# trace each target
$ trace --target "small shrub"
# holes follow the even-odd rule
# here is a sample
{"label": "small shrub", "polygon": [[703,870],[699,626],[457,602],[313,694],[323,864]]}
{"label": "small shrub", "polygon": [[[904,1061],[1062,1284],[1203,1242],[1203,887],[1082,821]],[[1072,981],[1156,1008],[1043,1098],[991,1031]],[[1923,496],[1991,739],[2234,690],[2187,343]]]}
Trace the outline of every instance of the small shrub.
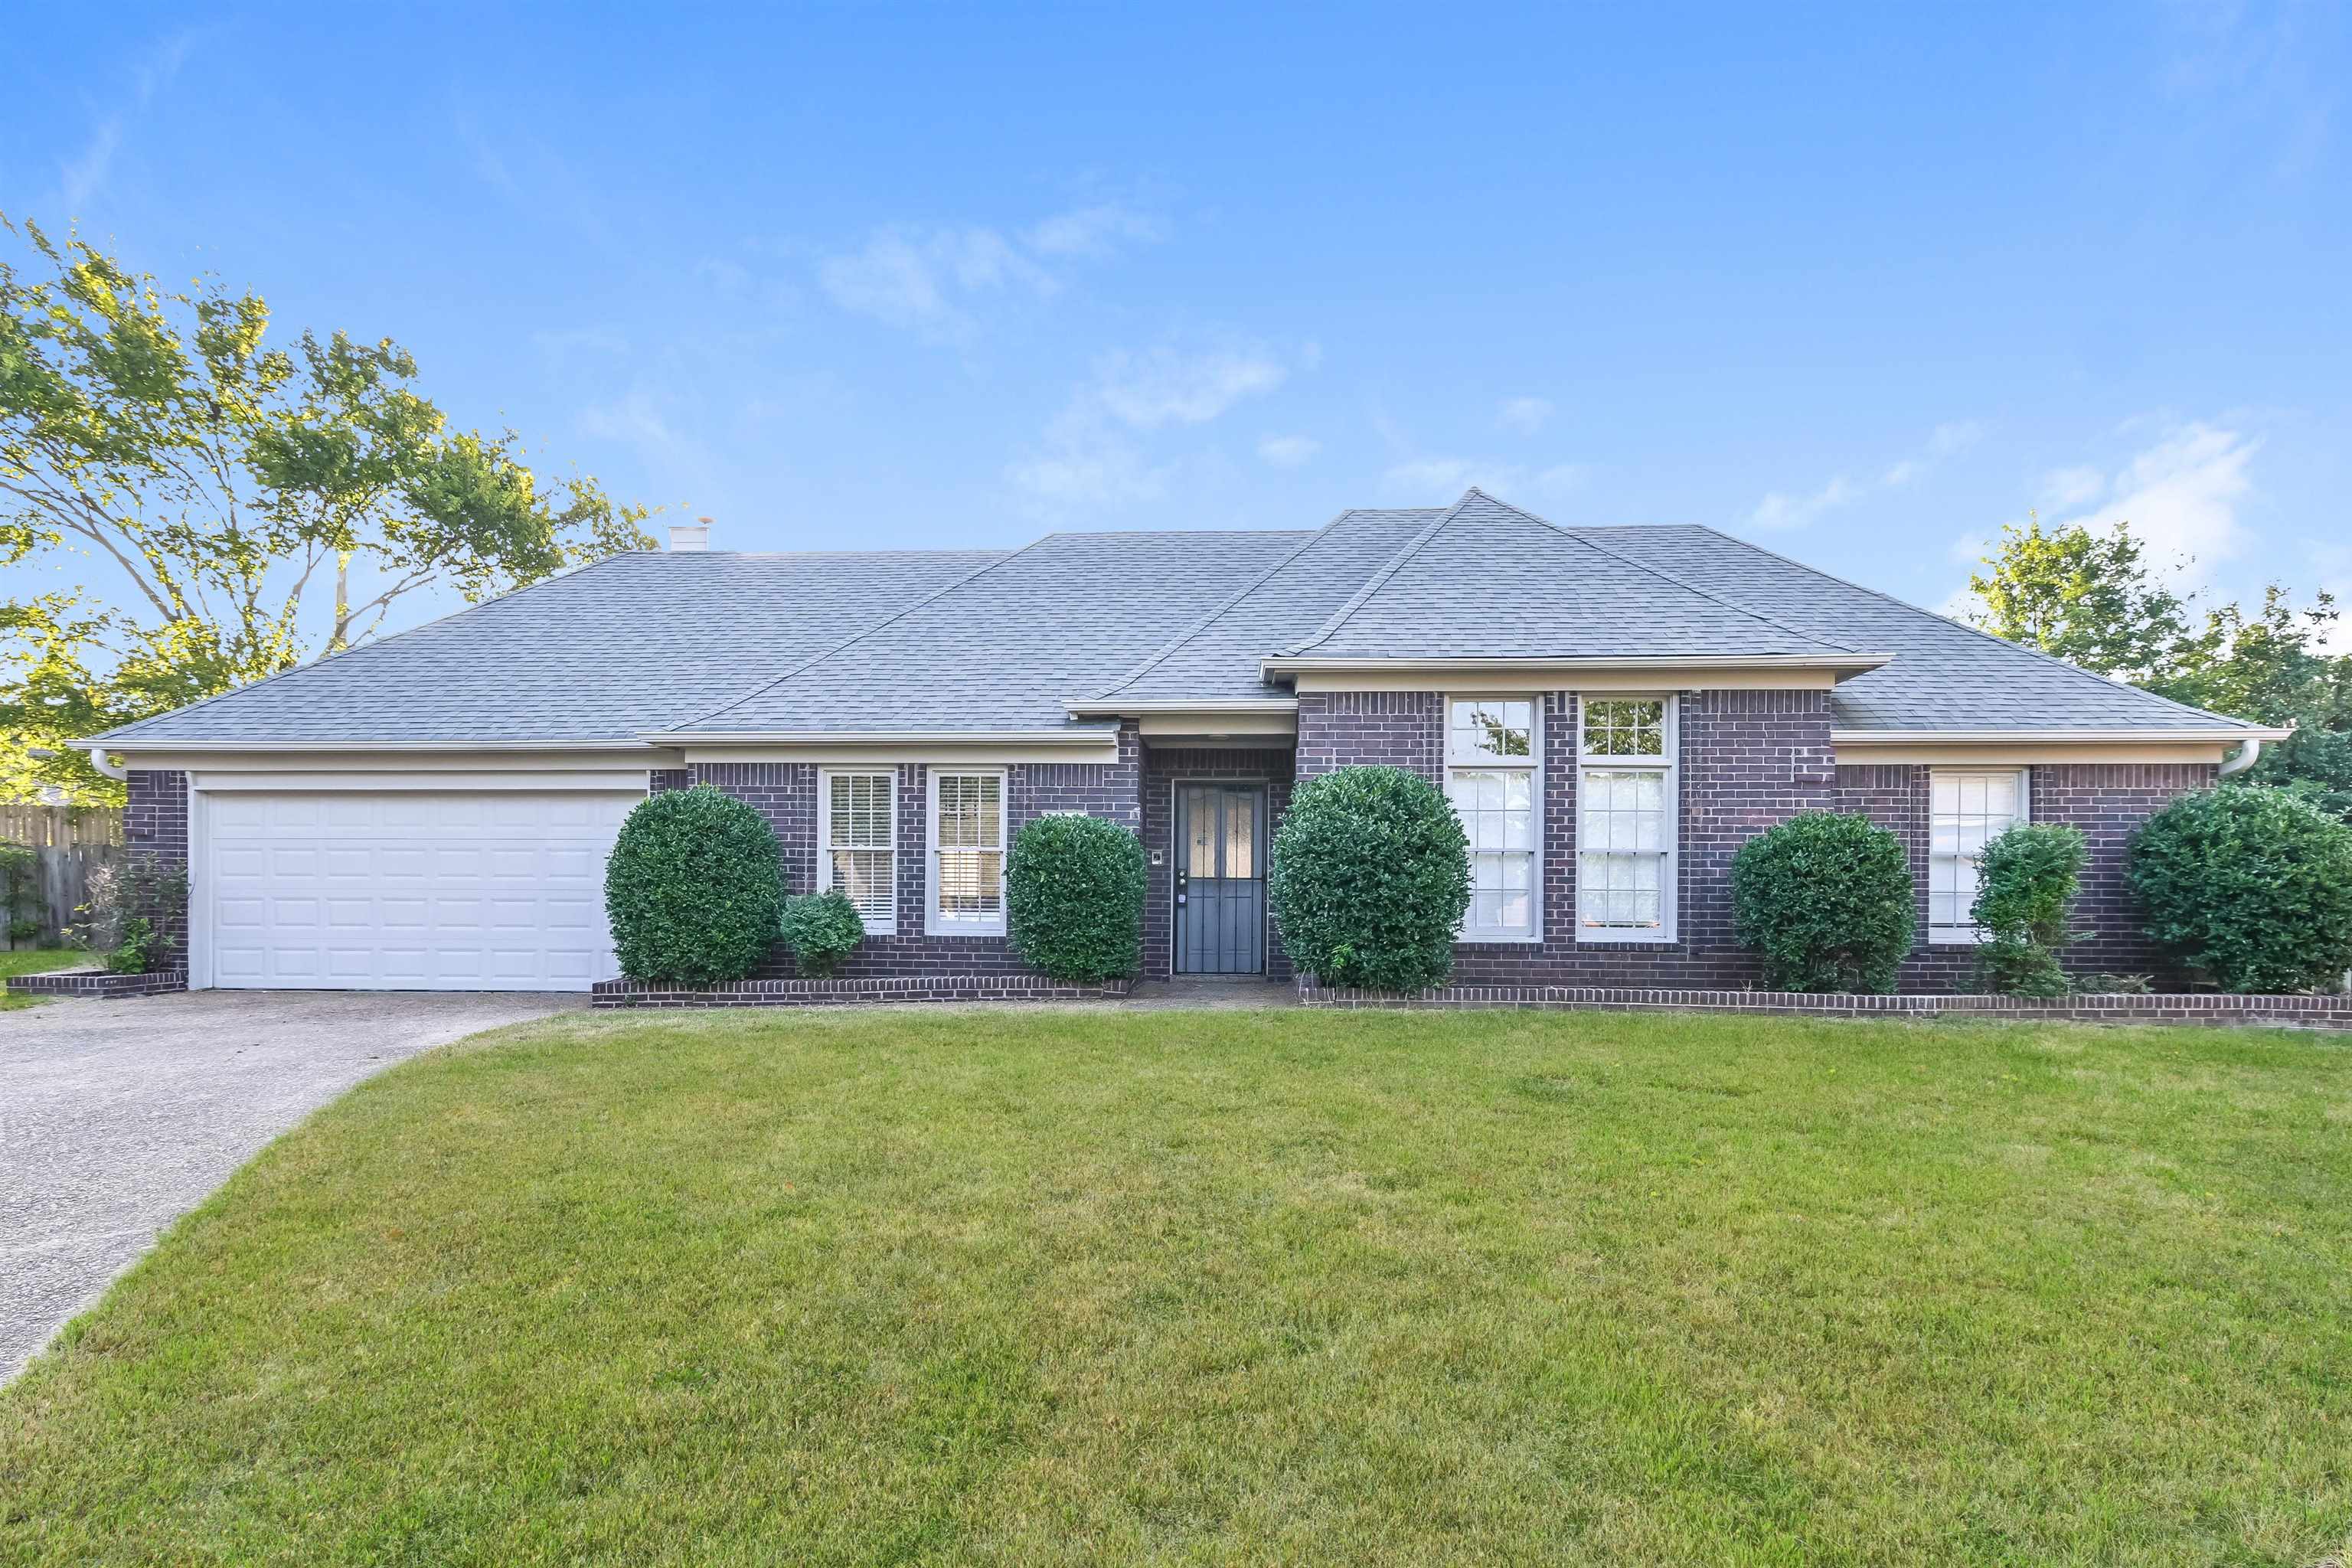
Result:
{"label": "small shrub", "polygon": [[1470,898],[1466,835],[1456,814],[1440,793],[1422,777],[1391,766],[1342,767],[1298,787],[1275,840],[1268,892],[1286,950],[1297,968],[1325,984],[1409,991],[1438,984],[1450,973],[1454,942]]}
{"label": "small shrub", "polygon": [[1012,945],[1028,963],[1055,980],[1089,984],[1129,974],[1139,966],[1142,912],[1148,876],[1144,851],[1136,835],[1112,822],[1068,813],[1042,816],[1026,825],[1014,838],[1006,868],[1008,935]]}
{"label": "small shrub", "polygon": [[865,937],[862,918],[846,894],[837,889],[784,899],[781,922],[782,938],[793,954],[798,973],[812,978],[829,978]]}
{"label": "small shrub", "polygon": [[740,980],[761,963],[778,939],[783,898],[778,842],[769,823],[749,805],[707,786],[652,795],[634,808],[621,830],[606,868],[606,902],[616,955],[624,973],[634,980],[705,985]]}
{"label": "small shrub", "polygon": [[2130,841],[2129,878],[2148,917],[2146,933],[2186,963],[2211,974],[2223,989],[2242,993],[2285,993],[2335,985],[2352,963],[2352,830],[2292,790],[2225,786],[2181,796],[2145,822]]}
{"label": "small shrub", "polygon": [[1765,984],[1776,990],[1891,992],[1899,964],[1910,950],[1915,929],[1914,886],[1906,852],[1895,836],[1859,815],[1807,812],[1765,832],[1746,843],[1734,858],[1731,872],[1736,940],[1763,954]]}
{"label": "small shrub", "polygon": [[1989,990],[2000,994],[2036,998],[2065,995],[2071,987],[2057,952],[2082,935],[2070,931],[2070,919],[2089,851],[2081,830],[2063,825],[2019,823],[1993,837],[1982,847],[1978,863],[1979,890],[1970,917],[1988,935],[1978,952],[1979,970]]}
{"label": "small shrub", "polygon": [[116,973],[139,973],[174,968],[181,958],[189,883],[184,868],[165,865],[149,855],[133,855],[96,867],[88,877],[87,901],[76,909],[77,921],[65,932],[70,944],[90,952]]}

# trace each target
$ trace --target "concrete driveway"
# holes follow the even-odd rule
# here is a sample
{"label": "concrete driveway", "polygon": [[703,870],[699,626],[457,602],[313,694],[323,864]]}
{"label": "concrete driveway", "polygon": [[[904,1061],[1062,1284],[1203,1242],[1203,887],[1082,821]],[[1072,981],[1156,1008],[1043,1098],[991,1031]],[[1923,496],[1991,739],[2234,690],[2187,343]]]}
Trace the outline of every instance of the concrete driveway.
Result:
{"label": "concrete driveway", "polygon": [[0,1383],[11,1379],[67,1321],[88,1307],[171,1224],[278,1134],[362,1079],[403,1058],[487,1028],[585,1005],[580,994],[208,991],[123,1001],[65,1001],[0,1014]]}

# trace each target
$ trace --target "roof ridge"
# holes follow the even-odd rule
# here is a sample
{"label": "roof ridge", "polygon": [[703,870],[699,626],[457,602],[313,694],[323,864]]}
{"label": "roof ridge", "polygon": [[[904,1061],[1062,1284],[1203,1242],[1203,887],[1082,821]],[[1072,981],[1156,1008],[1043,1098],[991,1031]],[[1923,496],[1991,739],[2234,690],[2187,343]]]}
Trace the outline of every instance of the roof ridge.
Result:
{"label": "roof ridge", "polygon": [[1548,528],[1578,543],[1631,567],[1647,573],[1734,612],[1831,648],[1850,652],[1864,651],[1809,630],[1790,625],[1717,595],[1646,563],[1634,560],[1583,536],[1580,531],[1558,523],[1508,501],[1479,492],[1487,500]]}
{"label": "roof ridge", "polygon": [[1037,547],[1055,535],[1048,534],[1008,552],[926,595],[914,599],[888,616],[862,627],[834,645],[698,716],[671,722],[667,728],[674,731],[688,725],[702,723],[740,705],[816,666],[875,633]]}
{"label": "roof ridge", "polygon": [[175,709],[151,715],[102,733],[128,737],[146,726],[180,716],[332,662],[382,647],[446,624],[460,616],[497,605],[549,584],[580,575],[625,557],[663,554],[659,550],[623,551],[563,568],[483,600],[463,605],[410,626],[332,651]]}
{"label": "roof ridge", "polygon": [[1905,609],[1939,621],[2011,651],[2022,653],[2058,667],[2073,674],[2111,687],[2119,687],[2187,713],[2243,727],[2253,728],[2246,720],[2183,703],[2146,689],[2092,671],[2035,647],[2003,637],[1948,616],[1902,600],[1890,594],[1835,575],[1703,523],[1679,525],[1696,528],[1811,575],[1832,582]]}
{"label": "roof ridge", "polygon": [[1355,594],[1328,618],[1312,637],[1281,651],[1286,656],[1295,656],[1329,638],[1364,603],[1465,505],[1471,494],[1482,494],[1473,487],[1460,500],[1442,510],[1392,557],[1369,577]]}
{"label": "roof ridge", "polygon": [[1107,699],[1139,679],[1143,674],[1163,661],[1309,550],[1341,522],[1362,509],[1345,509],[1319,529],[1309,531],[1307,538],[1267,570],[1241,587],[1235,593],[1178,633],[1173,638],[1097,694],[1097,700]]}

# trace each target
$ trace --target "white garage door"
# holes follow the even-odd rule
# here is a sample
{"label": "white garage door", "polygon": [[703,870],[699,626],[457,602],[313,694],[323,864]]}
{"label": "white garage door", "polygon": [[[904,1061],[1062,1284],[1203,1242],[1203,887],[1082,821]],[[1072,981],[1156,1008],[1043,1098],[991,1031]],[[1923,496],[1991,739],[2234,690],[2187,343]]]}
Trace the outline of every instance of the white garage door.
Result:
{"label": "white garage door", "polygon": [[205,796],[203,877],[209,886],[205,940],[212,984],[221,987],[454,990],[581,990],[616,973],[604,906],[603,872],[620,824],[643,793],[481,791],[467,793],[219,793]]}

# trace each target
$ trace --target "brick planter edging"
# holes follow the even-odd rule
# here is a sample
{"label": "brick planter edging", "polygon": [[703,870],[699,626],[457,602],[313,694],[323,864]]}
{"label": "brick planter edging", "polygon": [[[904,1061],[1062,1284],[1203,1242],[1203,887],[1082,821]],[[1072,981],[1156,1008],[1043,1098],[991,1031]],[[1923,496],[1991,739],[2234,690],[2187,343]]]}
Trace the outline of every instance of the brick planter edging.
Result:
{"label": "brick planter edging", "polygon": [[623,979],[598,982],[591,987],[591,1008],[796,1006],[918,1002],[1092,1001],[1118,1000],[1129,994],[1131,983],[1123,979],[1093,985],[1071,984],[1032,974],[941,974],[910,976],[823,979],[786,978],[754,979],[708,987],[645,984]]}
{"label": "brick planter edging", "polygon": [[1558,1010],[1703,1012],[1843,1017],[1909,1018],[1976,1017],[1997,1021],[2064,1021],[2120,1024],[2207,1024],[2352,1030],[2352,995],[2181,994],[2100,994],[2050,1000],[1980,994],[1862,994],[1530,985],[1454,985],[1410,994],[1322,987],[1303,977],[1297,983],[1300,1005],[1333,1008],[1534,1008]]}
{"label": "brick planter edging", "polygon": [[5,986],[11,994],[87,998],[141,997],[188,990],[188,975],[184,969],[131,973],[119,973],[100,969],[79,969],[9,976]]}

